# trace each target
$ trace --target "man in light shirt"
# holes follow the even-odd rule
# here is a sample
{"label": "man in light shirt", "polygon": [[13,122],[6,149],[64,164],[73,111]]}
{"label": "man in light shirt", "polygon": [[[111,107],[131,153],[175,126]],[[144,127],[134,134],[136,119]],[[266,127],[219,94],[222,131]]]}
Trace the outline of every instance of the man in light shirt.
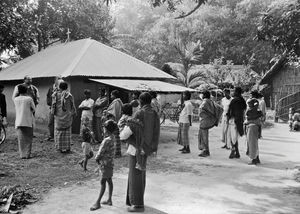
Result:
{"label": "man in light shirt", "polygon": [[179,145],[183,146],[183,148],[178,151],[181,151],[183,153],[190,153],[189,140],[189,127],[192,126],[192,125],[193,106],[190,100],[191,96],[191,94],[189,91],[185,91],[183,95],[184,102],[184,106],[180,114],[179,119],[179,125],[177,141]]}
{"label": "man in light shirt", "polygon": [[90,130],[92,130],[93,118],[93,111],[94,101],[95,100],[91,99],[91,91],[87,89],[85,89],[84,92],[85,98],[79,106],[79,110],[80,108],[82,110],[81,121],[81,125],[80,134],[82,134],[83,123],[84,124],[85,122],[87,117],[89,119],[89,123],[87,125]]}
{"label": "man in light shirt", "polygon": [[220,148],[230,149],[230,142],[228,142],[227,137],[228,125],[228,121],[227,114],[232,97],[230,95],[230,89],[224,89],[224,98],[222,98],[221,103],[221,104],[223,108],[222,123],[222,131],[221,140],[224,144],[225,145]]}

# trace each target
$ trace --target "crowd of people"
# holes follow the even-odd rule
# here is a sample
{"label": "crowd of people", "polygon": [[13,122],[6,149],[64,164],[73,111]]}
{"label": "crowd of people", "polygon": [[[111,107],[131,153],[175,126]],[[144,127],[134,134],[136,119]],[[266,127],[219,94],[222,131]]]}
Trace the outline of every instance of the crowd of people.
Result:
{"label": "crowd of people", "polygon": [[[199,120],[198,147],[200,151],[199,157],[205,157],[210,156],[209,143],[209,130],[220,123],[222,126],[221,140],[224,144],[221,148],[230,150],[229,159],[240,158],[239,145],[239,138],[245,134],[247,142],[247,154],[251,160],[248,164],[256,164],[260,163],[259,157],[258,140],[261,136],[262,125],[266,118],[266,105],[263,98],[263,95],[256,90],[251,92],[251,96],[246,102],[242,95],[242,89],[236,86],[231,97],[230,89],[224,89],[224,96],[221,101],[221,106],[219,105],[211,99],[211,95],[209,91],[204,91],[199,94],[202,102],[199,108]],[[190,100],[191,98],[191,92],[185,91],[183,97],[184,101],[179,118],[179,125],[177,141],[179,145],[184,146],[179,150],[183,153],[190,153],[189,129],[192,124],[193,106]]]}
{"label": "crowd of people", "polygon": [[[134,92],[130,103],[123,103],[118,90],[113,90],[109,95],[107,90],[100,88],[98,97],[95,101],[91,98],[92,92],[87,89],[83,91],[84,99],[76,109],[73,96],[68,89],[68,84],[60,77],[56,77],[53,85],[49,88],[46,100],[50,110],[49,115],[49,136],[47,140],[55,142],[55,147],[59,152],[66,153],[71,151],[72,124],[77,112],[81,112],[80,135],[82,139],[83,158],[79,163],[86,172],[88,160],[94,157],[99,165],[99,169],[101,173],[101,186],[99,195],[96,201],[90,209],[92,211],[101,208],[101,204],[112,205],[114,158],[122,156],[121,144],[126,142],[129,165],[128,183],[126,201],[129,212],[144,212],[144,196],[146,179],[147,159],[150,155],[156,155],[160,132],[160,116],[161,108],[155,92]],[[230,150],[229,159],[240,158],[239,145],[240,136],[246,135],[247,147],[247,154],[250,159],[249,164],[255,165],[260,163],[258,143],[258,139],[262,137],[262,125],[266,118],[266,106],[262,94],[255,90],[251,92],[251,96],[247,101],[242,97],[242,88],[236,87],[231,95],[231,89],[225,89],[223,98],[220,105],[213,101],[209,91],[204,91],[199,94],[202,102],[199,108],[199,120],[198,147],[200,151],[199,157],[210,157],[209,140],[209,130],[215,126],[222,125],[221,141],[225,144],[221,147]],[[33,85],[30,77],[26,76],[23,83],[15,87],[12,98],[15,104],[16,114],[15,127],[17,131],[20,157],[25,160],[31,157],[31,149],[35,124],[35,112],[40,101],[39,89]],[[191,153],[189,131],[193,121],[193,105],[191,101],[191,95],[190,91],[185,91],[182,96],[181,111],[179,117],[179,124],[177,142],[183,147],[179,150],[185,154]],[[6,123],[6,108],[5,97],[3,93],[3,86],[0,87],[1,115]],[[108,184],[109,196],[107,200],[101,201],[106,189],[106,183]],[[93,152],[93,144],[99,145],[98,152]],[[293,121],[290,126],[295,128],[298,124]],[[297,122],[297,115],[293,114],[293,119]]]}

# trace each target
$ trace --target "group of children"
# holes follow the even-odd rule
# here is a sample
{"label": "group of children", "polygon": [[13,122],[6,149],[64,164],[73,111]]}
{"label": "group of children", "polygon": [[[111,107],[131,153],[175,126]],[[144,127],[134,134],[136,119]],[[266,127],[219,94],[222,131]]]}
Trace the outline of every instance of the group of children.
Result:
{"label": "group of children", "polygon": [[[127,103],[122,106],[122,116],[117,124],[114,120],[108,118],[108,121],[104,122],[103,128],[104,138],[100,145],[99,149],[95,156],[95,159],[99,166],[99,170],[101,173],[101,188],[100,193],[97,199],[95,204],[89,209],[92,211],[101,208],[101,204],[112,205],[112,198],[113,184],[112,180],[114,163],[115,137],[113,136],[117,129],[119,130],[122,142],[126,143],[128,148],[127,150],[127,154],[136,156],[137,160],[136,169],[143,171],[145,170],[145,164],[143,164],[143,160],[142,156],[144,155],[143,146],[143,125],[139,120],[132,117],[133,112],[133,108],[131,104]],[[94,138],[93,133],[89,126],[90,122],[87,117],[82,124],[81,136],[83,141],[82,145],[83,153],[84,157],[79,163],[86,172],[87,168],[87,164],[89,159],[91,159],[94,155],[92,144]],[[107,182],[109,189],[109,195],[108,200],[101,203],[101,200],[104,194],[106,187]]]}

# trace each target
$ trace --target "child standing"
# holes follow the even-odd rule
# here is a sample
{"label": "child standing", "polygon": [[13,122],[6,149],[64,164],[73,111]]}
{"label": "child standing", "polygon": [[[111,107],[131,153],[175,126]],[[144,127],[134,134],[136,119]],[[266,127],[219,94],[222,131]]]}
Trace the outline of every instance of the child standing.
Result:
{"label": "child standing", "polygon": [[105,204],[111,206],[112,204],[112,200],[113,184],[112,180],[114,163],[113,163],[115,147],[114,146],[114,133],[117,128],[118,128],[116,123],[112,120],[109,120],[105,122],[104,127],[104,132],[105,138],[102,142],[99,149],[98,153],[96,155],[96,161],[99,165],[100,170],[102,175],[101,182],[101,188],[100,193],[95,203],[90,209],[92,211],[96,210],[100,208],[101,208],[101,204],[101,200],[105,192],[106,186],[106,182],[108,183],[109,189],[109,195],[108,200],[102,202],[102,204]]}
{"label": "child standing", "polygon": [[84,171],[87,171],[87,166],[88,160],[92,158],[94,154],[92,149],[91,142],[92,138],[92,134],[90,130],[88,128],[84,128],[82,131],[82,137],[83,141],[82,146],[84,157],[85,158],[78,163],[83,167]]}

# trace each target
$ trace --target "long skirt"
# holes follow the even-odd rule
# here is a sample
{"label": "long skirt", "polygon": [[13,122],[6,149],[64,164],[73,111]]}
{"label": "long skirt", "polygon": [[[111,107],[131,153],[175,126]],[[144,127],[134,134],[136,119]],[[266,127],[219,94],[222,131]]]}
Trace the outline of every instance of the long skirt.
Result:
{"label": "long skirt", "polygon": [[189,132],[190,124],[188,123],[179,123],[178,133],[177,140],[178,144],[184,146],[189,146]]}
{"label": "long skirt", "polygon": [[32,146],[33,134],[33,128],[31,127],[18,127],[17,130],[18,142],[20,157],[23,158],[29,158],[31,153]]}
{"label": "long skirt", "polygon": [[233,146],[238,142],[239,136],[240,136],[236,125],[234,121],[234,119],[230,119],[229,121],[227,135],[228,144],[232,144],[230,145]]}
{"label": "long skirt", "polygon": [[246,126],[246,131],[247,147],[249,152],[248,157],[249,155],[250,159],[254,159],[258,156],[259,152],[258,146],[259,132],[259,126],[255,124],[250,124]]}
{"label": "long skirt", "polygon": [[[144,206],[144,195],[146,183],[146,171],[139,170],[135,168],[137,161],[135,156],[129,155],[129,166],[128,183],[126,201],[126,205],[131,206],[133,205],[138,206]],[[144,159],[145,157],[144,162],[146,166],[147,156],[144,155],[143,157]]]}
{"label": "long skirt", "polygon": [[55,144],[57,149],[63,152],[66,151],[70,151],[71,147],[71,127],[69,127],[69,128],[57,130],[56,128],[55,131]]}
{"label": "long skirt", "polygon": [[49,133],[49,137],[54,138],[54,114],[51,114],[51,110],[50,109],[49,118],[48,125]]}
{"label": "long skirt", "polygon": [[96,141],[101,142],[102,142],[103,138],[103,134],[102,119],[101,117],[94,117],[94,129],[95,137]]}
{"label": "long skirt", "polygon": [[198,146],[199,150],[209,151],[209,129],[203,129],[199,128],[198,137]]}

